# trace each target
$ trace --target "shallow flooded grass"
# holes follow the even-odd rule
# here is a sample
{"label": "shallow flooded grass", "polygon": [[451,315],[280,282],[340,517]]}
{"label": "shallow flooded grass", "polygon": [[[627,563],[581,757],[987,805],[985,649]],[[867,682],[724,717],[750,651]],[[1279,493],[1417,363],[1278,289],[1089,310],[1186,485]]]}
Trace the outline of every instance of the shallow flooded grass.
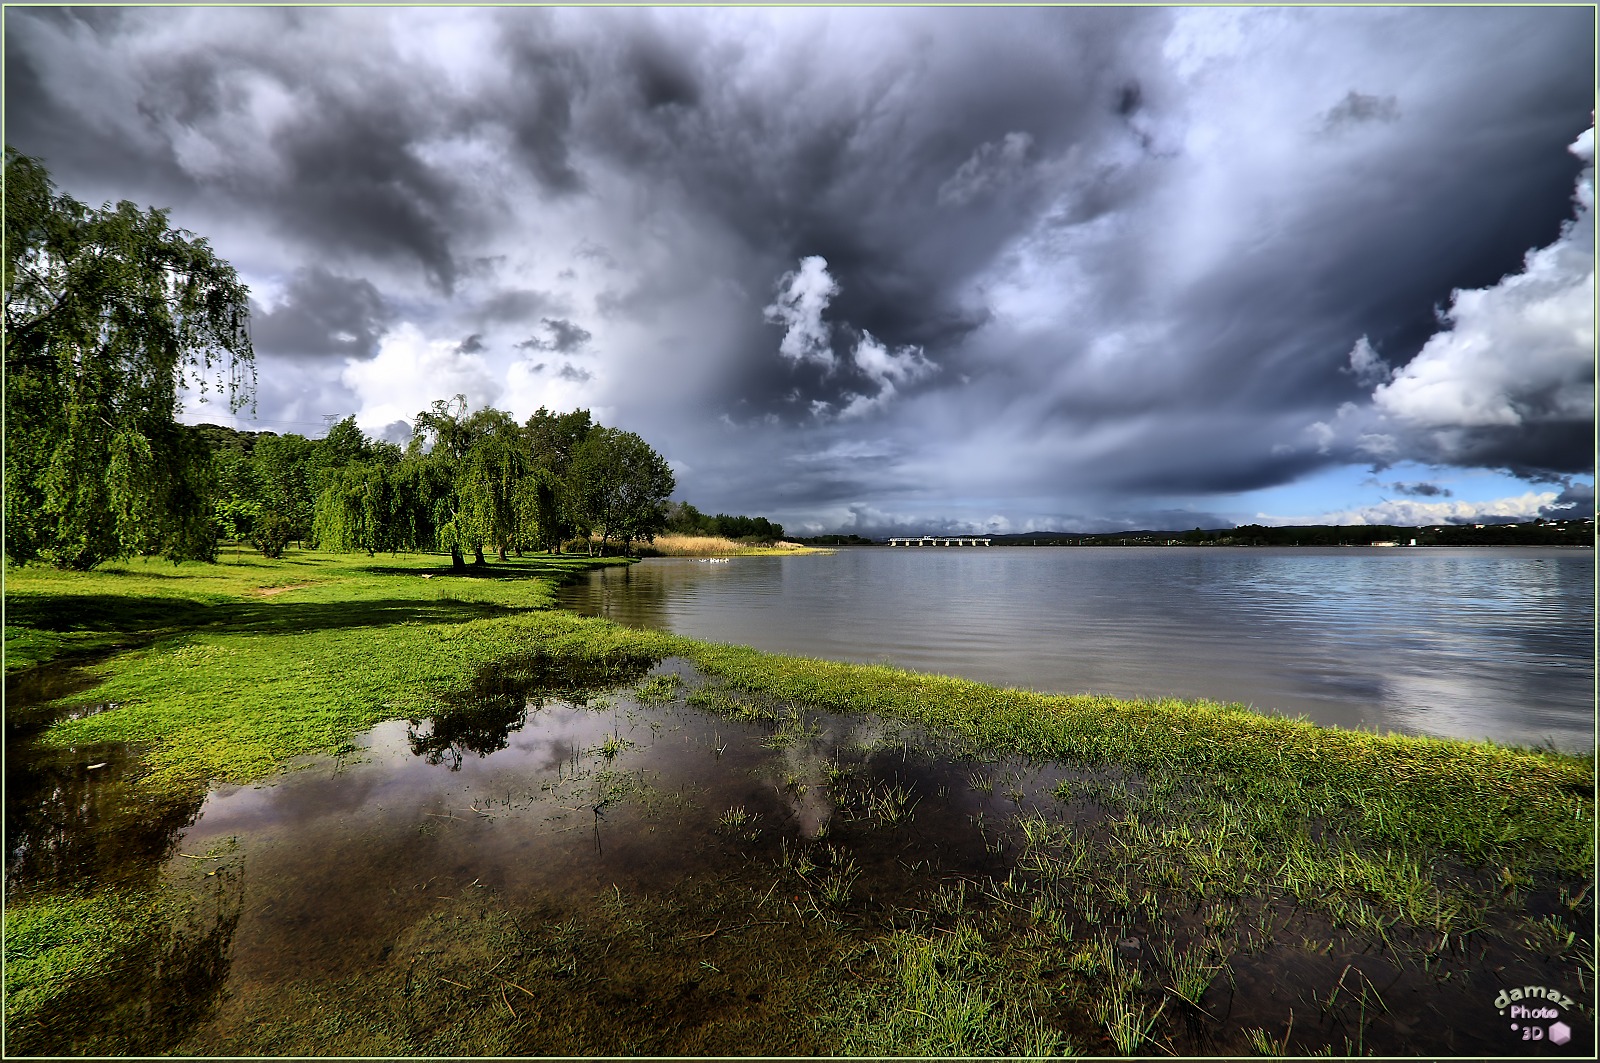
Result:
{"label": "shallow flooded grass", "polygon": [[[223,601],[183,605],[209,618],[201,629],[174,629],[90,671],[16,672],[8,689],[7,1035],[14,1052],[215,1055],[1211,1054],[1590,1055],[1594,999],[1592,758],[1331,731],[1218,706],[1048,697],[884,668],[832,665],[642,634],[538,610],[542,581],[483,578],[441,598],[421,565],[355,573],[349,626],[293,609],[296,595],[335,594],[329,570],[310,565],[258,615]],[[1533,986],[1563,994],[1569,1042],[1522,1042],[1499,995]],[[11,712],[18,692],[66,700],[49,710]],[[394,617],[402,599],[425,611],[415,623]]]}

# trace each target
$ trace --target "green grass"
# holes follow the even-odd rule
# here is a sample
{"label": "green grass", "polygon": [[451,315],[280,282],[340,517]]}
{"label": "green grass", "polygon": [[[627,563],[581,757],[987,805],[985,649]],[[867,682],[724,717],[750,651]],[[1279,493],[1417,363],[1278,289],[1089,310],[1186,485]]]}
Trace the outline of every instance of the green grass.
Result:
{"label": "green grass", "polygon": [[[1594,758],[1492,744],[1346,731],[1251,712],[1241,706],[1173,699],[1130,701],[1094,696],[1055,696],[876,665],[857,665],[767,654],[741,647],[688,643],[680,651],[732,689],[721,697],[733,702],[741,691],[834,712],[872,713],[953,733],[977,750],[993,750],[1135,773],[1214,812],[1193,849],[1195,860],[1225,861],[1239,845],[1271,850],[1287,839],[1311,836],[1313,825],[1357,837],[1375,847],[1438,849],[1515,868],[1586,872],[1594,865]],[[1406,870],[1345,863],[1343,874],[1380,882],[1404,880]],[[698,699],[710,709],[713,696]]]}
{"label": "green grass", "polygon": [[[212,1006],[226,969],[225,957],[238,916],[236,910],[200,923],[172,898],[141,891],[116,889],[32,899],[28,904],[7,904],[4,935],[8,1049],[21,1054],[123,1055],[161,1052],[179,1037],[189,1022]],[[140,997],[130,998],[117,984],[132,979],[145,987]]]}
{"label": "green grass", "polygon": [[984,1056],[1058,1056],[1075,1054],[1061,1035],[1047,1028],[1031,1006],[1015,1002],[1004,983],[1005,969],[990,952],[979,932],[963,922],[953,932],[929,937],[907,932],[895,932],[874,948],[889,979],[846,993],[836,1008],[820,1022],[838,1042],[841,1055]]}
{"label": "green grass", "polygon": [[[7,573],[7,619],[29,627],[19,638],[27,649],[70,643],[81,634],[137,647],[92,667],[104,681],[72,702],[116,702],[118,709],[52,727],[44,740],[58,745],[121,740],[146,746],[152,787],[258,779],[299,755],[337,752],[353,736],[385,719],[435,712],[447,693],[465,689],[485,663],[531,653],[590,661],[621,657],[661,657],[672,648],[670,640],[550,610],[554,581],[594,564],[588,559],[536,558],[458,576],[430,556],[366,559],[324,555],[292,555],[281,561],[180,568],[151,563],[78,575],[31,568]],[[295,588],[265,597],[259,589],[286,585]]]}

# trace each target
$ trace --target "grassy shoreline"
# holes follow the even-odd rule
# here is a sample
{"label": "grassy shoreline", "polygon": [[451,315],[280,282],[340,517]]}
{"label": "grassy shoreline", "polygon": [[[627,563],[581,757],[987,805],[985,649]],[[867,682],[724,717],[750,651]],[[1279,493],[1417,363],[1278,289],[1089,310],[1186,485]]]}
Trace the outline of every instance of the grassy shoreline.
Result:
{"label": "grassy shoreline", "polygon": [[[255,558],[200,568],[138,563],[84,575],[29,568],[7,572],[7,675],[24,677],[38,664],[90,653],[93,686],[63,701],[108,709],[52,723],[39,740],[56,751],[130,741],[143,751],[144,772],[129,785],[149,795],[195,794],[213,783],[259,781],[300,756],[339,754],[354,736],[385,719],[433,712],[495,660],[532,656],[598,663],[684,658],[708,679],[689,704],[739,718],[779,718],[787,712],[867,713],[945,734],[973,756],[1009,756],[1071,764],[1084,781],[1059,795],[1063,801],[1090,795],[1107,813],[1086,831],[1018,820],[1035,880],[1055,884],[1063,912],[1122,896],[1124,917],[1157,920],[1160,905],[1257,899],[1269,911],[1303,910],[1363,939],[1420,949],[1440,963],[1421,938],[1459,940],[1487,925],[1513,927],[1526,895],[1559,886],[1580,929],[1594,869],[1594,758],[1498,745],[1340,731],[1215,703],[1047,695],[892,668],[803,659],[626,628],[553,610],[555,582],[614,559],[530,558],[459,575],[430,555],[382,559],[295,553],[277,563]],[[13,902],[7,937],[13,1024],[82,981],[102,977],[114,949],[104,941],[104,902],[85,896],[44,895]],[[951,944],[890,936],[873,952],[878,969],[915,980],[922,964],[958,969],[978,955],[1028,955],[1012,937],[960,938]],[[847,997],[832,1013],[835,1043],[883,1052],[922,1042],[914,1030],[891,1044],[862,1032],[887,1022],[883,998]],[[1144,1020],[1127,1010],[1101,1017],[1114,1039]],[[1033,1017],[1013,1015],[1022,1043],[1045,1044]],[[1078,965],[1106,976],[1119,970],[1115,958],[1089,956]]]}

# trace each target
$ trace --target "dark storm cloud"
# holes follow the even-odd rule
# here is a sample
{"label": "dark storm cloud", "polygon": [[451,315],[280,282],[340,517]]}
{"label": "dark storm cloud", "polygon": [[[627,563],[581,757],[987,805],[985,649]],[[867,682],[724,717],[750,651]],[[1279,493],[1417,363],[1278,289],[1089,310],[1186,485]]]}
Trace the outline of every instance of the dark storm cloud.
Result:
{"label": "dark storm cloud", "polygon": [[415,142],[433,123],[416,123],[417,110],[375,95],[351,102],[326,91],[307,108],[309,121],[288,126],[273,144],[287,170],[274,210],[308,245],[333,247],[381,258],[399,255],[416,259],[431,280],[447,293],[452,289],[459,271],[451,245],[451,232],[460,204],[452,175],[440,172],[417,156]]}
{"label": "dark storm cloud", "polygon": [[1595,422],[1574,419],[1563,423],[1481,428],[1459,434],[1448,447],[1438,447],[1437,455],[1461,466],[1502,469],[1534,483],[1558,483],[1575,474],[1592,474],[1594,470]]}
{"label": "dark storm cloud", "polygon": [[402,420],[397,420],[385,426],[376,433],[377,438],[403,446],[410,441],[414,434],[412,423]]}
{"label": "dark storm cloud", "polygon": [[[372,357],[379,336],[394,366],[448,366],[523,403],[591,404],[663,441],[689,490],[747,489],[750,505],[897,519],[979,520],[980,495],[1017,521],[1204,512],[1213,497],[1283,484],[1335,464],[1485,466],[1549,481],[1593,467],[1593,415],[1567,362],[1520,382],[1474,366],[1437,340],[1458,290],[1490,289],[1561,235],[1581,162],[1565,149],[1589,121],[1594,97],[1593,10],[1068,8],[990,9],[117,9],[87,14],[8,10],[7,130],[20,149],[42,155],[64,185],[199,211],[255,277],[295,277],[255,324],[263,356]],[[837,288],[810,324],[768,311],[812,258]],[[376,375],[354,374],[378,427],[414,397]],[[1429,365],[1450,361],[1460,411],[1429,405]],[[1508,297],[1486,334],[1512,337],[1533,302]],[[792,467],[776,482],[770,471],[798,453],[836,456]]]}
{"label": "dark storm cloud", "polygon": [[1453,497],[1453,492],[1449,489],[1430,482],[1393,482],[1387,486],[1397,493],[1413,497],[1434,498],[1448,498]]}
{"label": "dark storm cloud", "polygon": [[667,107],[694,107],[701,101],[701,89],[694,71],[679,52],[660,40],[642,35],[631,43],[628,58],[632,67],[636,88],[645,107],[652,109]]}
{"label": "dark storm cloud", "polygon": [[477,319],[487,323],[506,324],[527,322],[542,312],[547,312],[559,304],[550,293],[527,289],[507,289],[496,292],[479,303],[476,312]]}
{"label": "dark storm cloud", "polygon": [[[330,78],[326,54],[296,47],[288,32],[307,17],[291,11],[211,11],[209,33],[189,41],[169,39],[162,51],[96,74],[88,85],[46,84],[39,63],[86,46],[87,28],[75,19],[48,29],[34,12],[20,10],[7,14],[7,132],[33,144],[68,179],[95,167],[81,143],[84,126],[96,129],[95,159],[100,164],[119,160],[128,185],[161,205],[203,194],[238,199],[272,218],[281,232],[328,257],[408,261],[443,292],[452,289],[459,272],[451,239],[467,222],[460,176],[426,160],[419,149],[424,140],[461,127],[463,115],[388,56],[385,42],[375,35],[366,54],[349,53],[346,77]],[[263,99],[282,99],[295,117],[276,126],[247,154],[226,157],[230,131],[254,127],[254,107]],[[162,16],[150,12],[132,13],[98,26],[96,48],[114,57],[122,36],[159,27]],[[199,133],[223,150],[220,158],[199,160],[188,156],[188,144]]]}
{"label": "dark storm cloud", "polygon": [[1330,464],[1324,456],[1298,451],[1275,454],[1260,447],[1258,440],[1242,423],[1230,431],[1225,421],[1214,422],[1208,439],[1198,439],[1194,426],[1180,423],[1151,424],[1136,444],[1144,459],[1128,469],[1113,463],[1081,473],[1082,483],[1095,485],[1106,493],[1129,490],[1154,494],[1199,493],[1211,495],[1245,492],[1287,483]]}
{"label": "dark storm cloud", "polygon": [[[593,79],[585,106],[592,147],[682,193],[691,209],[716,217],[773,279],[751,293],[752,301],[770,302],[777,277],[809,254],[824,257],[843,288],[834,308],[839,319],[892,345],[921,344],[935,360],[981,325],[989,311],[962,298],[960,289],[1028,222],[1042,190],[996,172],[1008,166],[1024,171],[1041,153],[1058,153],[1075,142],[1125,136],[1115,110],[1116,90],[1129,81],[1130,53],[1154,53],[1164,21],[1154,12],[1093,13],[1076,20],[1070,34],[1057,13],[1038,12],[1032,28],[1009,27],[973,11],[945,11],[935,16],[944,30],[964,33],[969,48],[947,57],[955,64],[917,87],[929,95],[910,110],[893,93],[906,87],[881,71],[786,98],[779,78],[761,99],[710,90],[672,107],[651,106],[632,88],[640,55],[655,54],[668,40],[685,84],[717,86],[733,80],[719,65],[739,56],[733,48],[714,54],[680,33],[638,19],[616,24],[623,41],[612,60],[619,76]],[[740,394],[765,409],[787,415],[783,399],[797,383],[783,365],[751,368],[737,379]],[[847,382],[818,377],[799,380],[808,401],[847,402]],[[650,290],[635,290],[608,301],[611,313],[644,315],[652,302]],[[1052,47],[1011,48],[1028,33],[1045,37]],[[990,187],[1009,193],[999,198],[979,194]]]}
{"label": "dark storm cloud", "polygon": [[1347,126],[1368,122],[1394,122],[1400,119],[1400,111],[1397,96],[1383,96],[1367,95],[1351,90],[1339,103],[1328,111],[1324,119],[1324,128],[1331,133]]}
{"label": "dark storm cloud", "polygon": [[549,351],[566,354],[575,353],[583,348],[592,338],[592,333],[566,319],[554,319],[546,317],[541,320],[546,336],[534,336],[516,344],[517,349]]}
{"label": "dark storm cloud", "polygon": [[1559,519],[1592,519],[1595,514],[1595,487],[1593,483],[1569,482],[1551,503],[1540,511],[1545,518]]}
{"label": "dark storm cloud", "polygon": [[516,152],[547,190],[562,194],[574,193],[584,188],[584,180],[571,161],[574,99],[589,82],[589,69],[585,61],[574,49],[553,41],[540,11],[502,11],[503,36],[500,43],[511,75],[502,111],[480,115],[487,119],[504,121],[509,127]]}
{"label": "dark storm cloud", "polygon": [[339,276],[319,266],[297,270],[287,285],[282,299],[270,311],[253,306],[251,318],[252,343],[263,354],[296,358],[367,357],[375,352],[378,338],[395,315],[376,288],[367,279]]}
{"label": "dark storm cloud", "polygon": [[86,115],[75,95],[62,91],[52,75],[55,62],[85,47],[103,48],[128,17],[120,8],[59,8],[7,9],[5,28],[5,121],[7,142],[25,153],[41,158],[59,185],[66,178],[68,191],[94,204],[136,194],[144,187],[164,190],[157,205],[166,205],[195,193],[195,184],[173,161],[145,116],[121,98],[125,87],[106,69],[84,71],[77,86],[83,94],[117,98],[122,105],[110,115]]}

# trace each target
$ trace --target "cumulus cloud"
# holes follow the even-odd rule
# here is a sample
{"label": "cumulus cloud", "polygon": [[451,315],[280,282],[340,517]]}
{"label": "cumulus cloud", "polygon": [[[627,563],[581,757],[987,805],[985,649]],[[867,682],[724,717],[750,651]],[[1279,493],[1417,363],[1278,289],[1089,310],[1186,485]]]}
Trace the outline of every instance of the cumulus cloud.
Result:
{"label": "cumulus cloud", "polygon": [[798,270],[785,273],[779,283],[776,301],[764,308],[765,321],[786,326],[779,348],[780,355],[795,363],[813,362],[829,370],[835,368],[836,360],[831,345],[831,328],[821,319],[830,302],[839,292],[839,287],[829,273],[826,259],[814,254],[802,259]]}
{"label": "cumulus cloud", "polygon": [[1593,466],[1595,334],[1594,325],[1593,129],[1584,132],[1567,150],[1584,162],[1573,197],[1576,212],[1562,226],[1556,241],[1524,253],[1521,269],[1486,287],[1454,289],[1448,307],[1438,312],[1439,327],[1407,363],[1392,368],[1364,334],[1357,340],[1341,370],[1372,390],[1368,403],[1341,403],[1333,418],[1314,422],[1304,431],[1318,454],[1384,466],[1407,459],[1428,463],[1504,468],[1535,482],[1552,482]]}
{"label": "cumulus cloud", "polygon": [[896,395],[898,386],[921,380],[936,372],[937,367],[925,358],[921,347],[907,345],[891,350],[869,332],[863,332],[852,352],[852,362],[877,388],[871,395],[861,394],[854,396],[842,411],[841,416],[858,416],[885,405]]}
{"label": "cumulus cloud", "polygon": [[1310,515],[1287,517],[1257,514],[1256,522],[1276,526],[1301,525],[1386,525],[1416,527],[1447,524],[1524,522],[1542,516],[1558,497],[1556,492],[1528,492],[1521,495],[1480,502],[1459,501],[1449,502],[1417,502],[1405,500],[1386,501],[1372,505]]}
{"label": "cumulus cloud", "polygon": [[[868,390],[847,390],[835,404],[826,399],[813,397],[806,403],[813,417],[858,417],[885,407],[899,392],[900,387],[934,375],[938,367],[926,357],[921,345],[905,344],[891,348],[865,329],[857,330],[858,337],[847,358],[839,359],[831,349],[831,325],[821,318],[831,300],[842,293],[841,286],[830,276],[825,258],[810,256],[802,260],[800,270],[786,273],[780,281],[778,302],[765,308],[766,321],[789,325],[779,352],[792,362],[814,361],[822,364],[829,373],[844,367],[868,384]],[[801,391],[791,389],[789,402],[801,401]]]}
{"label": "cumulus cloud", "polygon": [[387,333],[379,342],[377,355],[366,360],[349,359],[340,377],[342,384],[357,396],[356,421],[366,431],[378,431],[399,420],[408,422],[438,399],[460,394],[465,395],[472,409],[495,403],[503,390],[481,355],[462,352],[460,342],[428,339],[417,326],[406,321]]}
{"label": "cumulus cloud", "polygon": [[1486,289],[1456,291],[1443,318],[1449,327],[1430,338],[1418,355],[1373,392],[1373,405],[1381,412],[1407,424],[1428,429],[1469,429],[1533,423],[1592,420],[1594,413],[1594,323],[1593,132],[1591,128],[1570,149],[1588,164],[1579,182],[1577,215],[1554,244],[1527,253],[1523,270]]}

